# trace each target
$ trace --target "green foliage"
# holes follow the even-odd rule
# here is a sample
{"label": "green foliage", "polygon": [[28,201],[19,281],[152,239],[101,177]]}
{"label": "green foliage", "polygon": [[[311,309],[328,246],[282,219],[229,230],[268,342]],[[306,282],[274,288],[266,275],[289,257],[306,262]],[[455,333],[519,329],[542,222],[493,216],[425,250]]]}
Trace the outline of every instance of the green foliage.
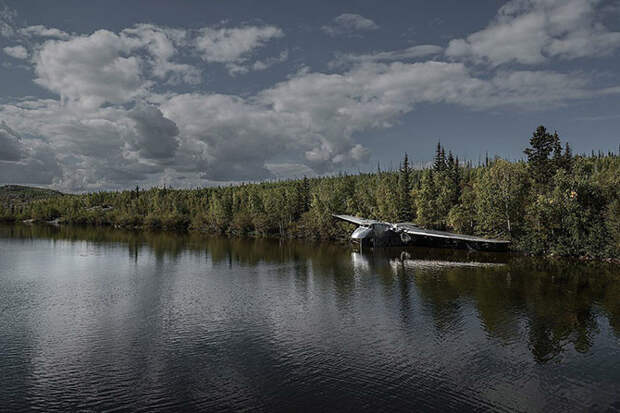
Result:
{"label": "green foliage", "polygon": [[459,198],[459,202],[451,209],[448,215],[448,226],[456,232],[469,235],[474,234],[476,227],[477,227],[476,194],[471,186],[467,185],[462,190]]}
{"label": "green foliage", "polygon": [[[592,175],[579,173],[569,174],[560,168],[553,177],[553,190],[547,194],[537,194],[535,201],[529,205],[526,217],[528,223],[523,240],[534,253],[542,254],[601,257],[618,256],[618,244],[615,244],[613,211],[618,200],[617,195],[614,200],[606,198],[604,188],[592,180]],[[578,170],[583,171],[591,170],[581,164],[590,160],[578,159]]]}
{"label": "green foliage", "polygon": [[428,228],[445,229],[461,233],[510,238],[516,247],[530,253],[600,257],[620,257],[620,157],[613,154],[592,156],[573,156],[568,145],[562,152],[559,137],[540,126],[535,132],[526,151],[529,162],[510,162],[499,159],[485,161],[485,166],[474,167],[468,162],[462,164],[438,144],[432,168],[412,169],[406,154],[398,171],[366,173],[274,182],[181,190],[166,188],[136,188],[129,191],[63,195],[53,191],[11,186],[0,189],[0,220],[25,220],[48,221],[56,219],[63,223],[181,231],[193,231],[318,239],[344,239],[351,231],[351,227],[334,221],[331,214],[342,213],[393,222],[413,220],[416,224]]}
{"label": "green foliage", "polygon": [[441,218],[437,213],[436,203],[437,201],[438,189],[435,185],[435,180],[433,170],[426,170],[423,174],[420,187],[416,195],[417,217],[417,223],[422,226],[429,228],[438,226]]}
{"label": "green foliage", "polygon": [[523,163],[512,163],[499,159],[494,162],[483,174],[481,178],[475,185],[475,191],[477,195],[476,202],[478,229],[481,233],[510,237],[514,234],[518,234],[522,227],[528,184],[528,178],[526,168]]}
{"label": "green foliage", "polygon": [[607,229],[610,235],[613,239],[613,247],[616,251],[620,251],[620,199],[616,199],[607,206],[606,212],[606,221]]}

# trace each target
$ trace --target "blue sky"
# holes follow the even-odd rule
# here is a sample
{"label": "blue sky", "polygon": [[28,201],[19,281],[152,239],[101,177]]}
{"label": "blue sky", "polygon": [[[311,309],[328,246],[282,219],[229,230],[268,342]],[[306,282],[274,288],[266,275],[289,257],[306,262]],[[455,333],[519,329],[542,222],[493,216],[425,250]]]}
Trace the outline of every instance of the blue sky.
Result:
{"label": "blue sky", "polygon": [[167,184],[179,187],[375,169],[377,164],[396,166],[406,150],[416,165],[430,161],[437,139],[462,158],[476,161],[487,152],[511,159],[519,159],[531,133],[539,123],[555,130],[579,152],[617,150],[620,142],[620,2],[597,0],[534,0],[484,1],[449,1],[313,1],[140,1],[0,1],[0,182],[50,186],[70,192]]}

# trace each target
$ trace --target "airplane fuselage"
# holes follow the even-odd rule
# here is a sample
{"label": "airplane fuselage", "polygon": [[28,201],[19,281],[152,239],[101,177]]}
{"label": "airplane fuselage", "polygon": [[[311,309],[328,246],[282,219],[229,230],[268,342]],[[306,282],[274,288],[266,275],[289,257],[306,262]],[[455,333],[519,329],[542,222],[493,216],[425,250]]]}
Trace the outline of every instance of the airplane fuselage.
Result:
{"label": "airplane fuselage", "polygon": [[510,241],[490,239],[468,235],[425,229],[410,223],[391,223],[345,215],[334,215],[335,218],[359,226],[351,235],[352,242],[359,244],[361,248],[374,247],[389,247],[424,246],[491,251],[506,251],[510,245]]}

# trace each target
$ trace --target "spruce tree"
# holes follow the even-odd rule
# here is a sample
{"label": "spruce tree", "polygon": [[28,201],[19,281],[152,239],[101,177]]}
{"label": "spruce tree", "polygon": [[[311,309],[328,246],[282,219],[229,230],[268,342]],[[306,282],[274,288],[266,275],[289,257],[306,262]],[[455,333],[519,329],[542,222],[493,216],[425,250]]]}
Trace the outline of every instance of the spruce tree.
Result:
{"label": "spruce tree", "polygon": [[530,148],[525,149],[524,152],[527,156],[530,167],[530,173],[535,182],[540,185],[546,185],[555,172],[555,169],[550,161],[549,157],[556,146],[556,142],[559,138],[555,135],[548,133],[545,127],[541,125],[536,130],[530,139]]}
{"label": "spruce tree", "polygon": [[440,142],[437,143],[436,153],[434,158],[434,162],[433,169],[438,172],[443,171],[446,169],[446,164],[445,151]]}
{"label": "spruce tree", "polygon": [[410,221],[412,218],[412,210],[410,193],[411,189],[410,178],[410,170],[407,152],[405,155],[399,173],[399,198],[398,217],[400,221]]}

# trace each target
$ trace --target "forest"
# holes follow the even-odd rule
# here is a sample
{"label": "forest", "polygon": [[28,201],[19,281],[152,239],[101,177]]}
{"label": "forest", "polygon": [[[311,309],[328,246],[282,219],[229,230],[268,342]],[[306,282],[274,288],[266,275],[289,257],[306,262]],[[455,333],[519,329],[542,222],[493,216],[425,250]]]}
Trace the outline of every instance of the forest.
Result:
{"label": "forest", "polygon": [[512,248],[532,255],[571,256],[586,258],[620,258],[620,156],[611,152],[574,155],[568,143],[562,145],[559,136],[539,126],[532,134],[523,160],[512,162],[496,157],[473,166],[472,161],[462,162],[438,143],[432,165],[421,169],[411,168],[406,153],[397,170],[353,174],[341,173],[335,176],[190,189],[155,187],[144,190],[105,191],[82,194],[68,194],[23,202],[3,201],[0,205],[0,221],[55,221],[59,223],[175,231],[198,231],[212,233],[329,240],[344,240],[353,229],[350,225],[334,222],[331,213],[348,214],[394,222],[411,221],[423,227],[511,240]]}

